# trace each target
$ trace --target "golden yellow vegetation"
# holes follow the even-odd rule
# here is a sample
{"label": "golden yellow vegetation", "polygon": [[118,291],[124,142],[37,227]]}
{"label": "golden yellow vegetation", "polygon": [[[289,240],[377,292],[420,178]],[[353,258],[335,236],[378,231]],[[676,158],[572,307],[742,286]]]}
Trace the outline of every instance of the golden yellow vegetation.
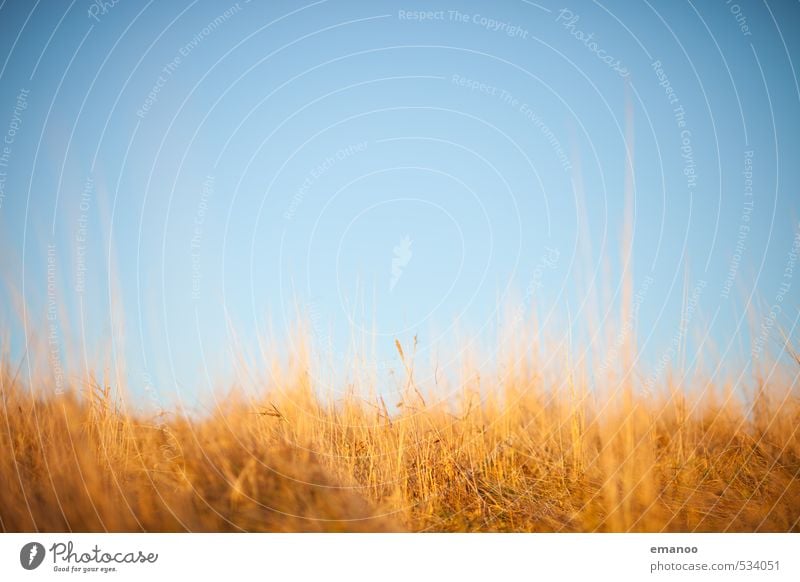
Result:
{"label": "golden yellow vegetation", "polygon": [[459,383],[426,388],[417,384],[412,365],[398,342],[406,373],[398,404],[354,386],[330,396],[315,382],[303,357],[271,376],[259,394],[235,389],[202,417],[175,413],[153,416],[131,413],[127,399],[99,382],[87,380],[58,395],[45,380],[32,387],[21,384],[18,371],[5,364],[0,375],[0,528],[4,531],[603,531],[800,531],[800,404],[797,391],[798,368],[793,361],[771,369],[768,379],[750,378],[748,390],[707,378],[694,377],[684,385],[667,377],[648,392],[634,373],[588,374],[565,363],[560,371],[543,372],[531,358],[513,358],[494,377],[466,372]]}

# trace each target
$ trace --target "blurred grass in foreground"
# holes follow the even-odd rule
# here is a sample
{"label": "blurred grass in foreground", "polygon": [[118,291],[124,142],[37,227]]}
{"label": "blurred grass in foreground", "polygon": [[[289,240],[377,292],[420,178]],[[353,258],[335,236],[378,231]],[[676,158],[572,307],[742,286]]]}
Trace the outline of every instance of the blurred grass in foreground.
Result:
{"label": "blurred grass in foreground", "polygon": [[417,384],[412,361],[397,342],[406,372],[400,402],[387,404],[372,386],[352,386],[334,395],[313,384],[308,357],[301,353],[284,366],[276,364],[255,392],[235,388],[202,419],[174,412],[152,416],[131,413],[122,389],[113,390],[89,376],[59,395],[46,375],[24,387],[6,358],[0,376],[0,527],[4,531],[592,531],[800,531],[800,407],[797,362],[777,363],[767,381],[752,377],[748,392],[696,376],[680,385],[672,374],[648,393],[636,387],[638,375],[625,370],[590,376],[586,370],[571,368],[566,354],[560,370],[541,368],[529,357],[509,356],[495,377],[466,370],[458,382],[425,388]]}

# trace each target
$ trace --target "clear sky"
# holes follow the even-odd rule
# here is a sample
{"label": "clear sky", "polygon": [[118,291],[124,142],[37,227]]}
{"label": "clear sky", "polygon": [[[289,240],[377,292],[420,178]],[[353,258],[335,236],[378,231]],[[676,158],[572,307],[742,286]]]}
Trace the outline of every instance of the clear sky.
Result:
{"label": "clear sky", "polygon": [[[353,328],[361,329],[387,367],[399,367],[392,345],[418,335],[421,357],[458,345],[469,332],[491,347],[500,307],[515,303],[552,325],[551,335],[567,334],[567,313],[586,346],[591,312],[614,318],[619,303],[628,152],[633,166],[633,287],[638,299],[638,340],[652,370],[671,355],[686,296],[692,299],[688,327],[707,330],[723,360],[747,366],[760,345],[774,345],[778,325],[794,333],[798,315],[798,234],[800,99],[796,69],[800,64],[800,5],[796,2],[482,2],[287,2],[150,2],[78,0],[60,3],[5,1],[0,5],[0,134],[0,236],[5,283],[0,314],[16,362],[34,336],[49,339],[65,376],[75,373],[75,357],[92,367],[101,353],[125,361],[131,389],[156,383],[163,398],[193,398],[230,370],[232,341],[255,351],[257,335],[272,327],[276,341],[264,347],[281,353],[298,311],[311,320],[312,336],[342,360]],[[748,308],[757,307],[764,337],[748,334]],[[22,326],[12,297],[23,295],[29,322]]]}

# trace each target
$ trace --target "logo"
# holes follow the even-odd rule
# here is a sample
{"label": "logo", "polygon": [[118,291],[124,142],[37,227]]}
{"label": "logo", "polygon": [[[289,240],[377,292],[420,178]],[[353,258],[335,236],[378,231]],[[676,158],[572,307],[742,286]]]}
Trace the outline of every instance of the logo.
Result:
{"label": "logo", "polygon": [[33,570],[40,566],[44,559],[46,552],[44,546],[37,542],[30,542],[23,546],[20,552],[20,562],[23,568],[27,570]]}
{"label": "logo", "polygon": [[390,283],[390,291],[393,291],[403,273],[404,268],[407,266],[411,259],[413,254],[411,249],[412,241],[408,235],[405,235],[393,249],[394,254],[392,259],[391,268],[392,277]]}

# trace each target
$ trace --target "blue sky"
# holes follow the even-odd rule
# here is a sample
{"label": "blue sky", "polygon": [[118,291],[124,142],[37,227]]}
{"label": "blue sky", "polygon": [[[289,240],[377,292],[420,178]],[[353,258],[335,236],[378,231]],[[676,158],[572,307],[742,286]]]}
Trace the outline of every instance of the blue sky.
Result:
{"label": "blue sky", "polygon": [[[354,328],[361,331],[386,367],[398,366],[392,344],[418,336],[421,357],[460,346],[466,333],[476,335],[490,359],[501,307],[520,303],[525,314],[534,309],[556,337],[572,331],[588,347],[590,311],[616,318],[624,263],[620,246],[625,214],[626,124],[632,123],[633,287],[640,297],[637,328],[644,359],[655,371],[679,330],[684,296],[694,297],[690,328],[707,329],[724,361],[742,368],[753,358],[747,308],[756,307],[773,343],[778,324],[793,333],[799,312],[794,260],[798,222],[800,107],[797,3],[579,2],[564,4],[523,2],[245,2],[137,3],[120,0],[116,4],[4,2],[0,8],[1,54],[0,130],[6,138],[0,216],[5,281],[24,294],[30,324],[26,330],[15,317],[11,291],[3,289],[2,315],[16,359],[57,308],[57,352],[67,375],[106,352],[126,361],[131,388],[155,383],[164,398],[193,398],[231,370],[232,329],[241,344],[255,350],[257,335],[273,327],[272,352],[283,353],[298,311],[312,321],[312,334],[342,360]],[[596,298],[586,290],[596,281]]]}

